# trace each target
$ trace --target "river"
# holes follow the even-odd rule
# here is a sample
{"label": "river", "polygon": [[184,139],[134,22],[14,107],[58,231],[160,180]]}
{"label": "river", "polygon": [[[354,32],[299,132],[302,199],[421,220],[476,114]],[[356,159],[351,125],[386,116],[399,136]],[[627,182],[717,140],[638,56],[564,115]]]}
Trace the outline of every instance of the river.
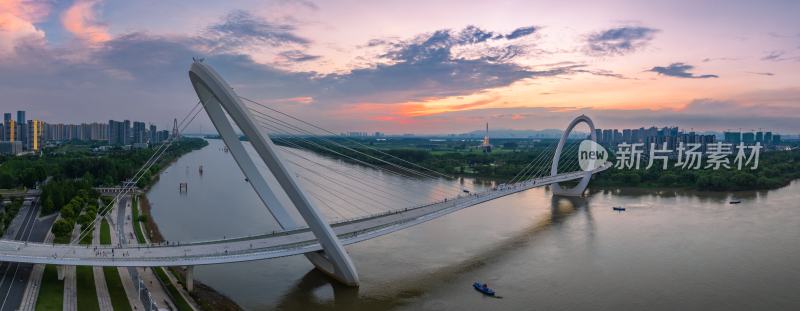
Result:
{"label": "river", "polygon": [[[796,181],[778,190],[734,193],[743,203],[736,205],[727,204],[733,194],[664,190],[602,190],[581,199],[554,198],[548,189],[537,188],[475,206],[411,228],[347,247],[362,279],[360,288],[347,288],[332,283],[301,256],[253,262],[195,267],[195,277],[250,310],[624,310],[800,310],[800,182]],[[167,241],[191,241],[265,233],[279,228],[247,182],[230,154],[222,152],[222,140],[210,140],[209,146],[183,156],[166,169],[148,194],[153,217]],[[433,198],[433,194],[425,191],[432,183],[412,180],[417,186],[391,188],[412,197]],[[471,283],[480,280],[496,290],[502,299],[485,298],[472,289]],[[468,179],[461,181],[437,181],[475,189],[483,187]],[[188,182],[188,193],[178,193],[178,183]],[[357,171],[365,168],[345,163],[337,164]],[[624,213],[611,211],[617,205],[628,208]],[[387,184],[395,184],[394,176],[386,176]],[[334,161],[314,155],[320,161]]]}

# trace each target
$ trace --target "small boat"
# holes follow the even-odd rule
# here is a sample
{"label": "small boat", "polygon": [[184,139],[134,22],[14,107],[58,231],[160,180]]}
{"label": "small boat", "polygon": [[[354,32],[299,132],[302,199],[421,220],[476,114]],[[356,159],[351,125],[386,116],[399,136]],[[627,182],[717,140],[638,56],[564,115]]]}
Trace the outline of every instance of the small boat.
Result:
{"label": "small boat", "polygon": [[736,198],[734,198],[728,203],[733,204],[737,204],[741,203],[741,200]]}
{"label": "small boat", "polygon": [[611,208],[615,211],[624,211],[627,209],[625,208],[620,206],[616,206]]}
{"label": "small boat", "polygon": [[489,288],[488,287],[486,283],[482,283],[476,282],[474,284],[473,282],[473,287],[478,291],[488,296],[495,296],[495,291]]}

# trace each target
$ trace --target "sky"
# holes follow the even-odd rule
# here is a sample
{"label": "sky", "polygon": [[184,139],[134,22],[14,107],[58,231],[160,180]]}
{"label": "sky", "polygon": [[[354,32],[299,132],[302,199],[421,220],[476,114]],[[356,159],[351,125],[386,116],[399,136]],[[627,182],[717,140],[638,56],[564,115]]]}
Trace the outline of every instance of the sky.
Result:
{"label": "sky", "polygon": [[[481,129],[486,121],[494,128],[515,129],[564,128],[572,118],[586,113],[600,129],[648,126],[677,126],[694,130],[763,129],[792,134],[800,131],[800,1],[366,1],[208,1],[0,0],[0,112],[28,110],[28,117],[52,123],[74,123],[120,119],[141,120],[170,128],[173,117],[180,119],[198,102],[187,75],[193,57],[200,57],[222,74],[238,94],[335,131],[354,131],[425,134],[466,132]],[[187,131],[214,131],[206,116],[198,117]]]}

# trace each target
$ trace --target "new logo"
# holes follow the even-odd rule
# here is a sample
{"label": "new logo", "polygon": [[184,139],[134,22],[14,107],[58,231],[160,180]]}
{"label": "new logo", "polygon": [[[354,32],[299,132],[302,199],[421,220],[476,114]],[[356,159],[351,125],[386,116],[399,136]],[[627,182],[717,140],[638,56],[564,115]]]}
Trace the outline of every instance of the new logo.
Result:
{"label": "new logo", "polygon": [[584,171],[592,171],[604,165],[608,158],[608,152],[603,146],[591,140],[583,140],[578,149],[578,158],[580,167]]}

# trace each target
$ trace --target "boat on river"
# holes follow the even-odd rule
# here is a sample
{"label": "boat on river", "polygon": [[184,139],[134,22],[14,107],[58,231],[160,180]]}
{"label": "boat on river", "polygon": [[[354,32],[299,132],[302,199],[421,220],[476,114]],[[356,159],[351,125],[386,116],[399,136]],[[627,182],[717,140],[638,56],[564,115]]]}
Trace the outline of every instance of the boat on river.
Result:
{"label": "boat on river", "polygon": [[487,283],[473,282],[473,287],[478,291],[488,296],[495,296],[495,291],[488,287]]}

